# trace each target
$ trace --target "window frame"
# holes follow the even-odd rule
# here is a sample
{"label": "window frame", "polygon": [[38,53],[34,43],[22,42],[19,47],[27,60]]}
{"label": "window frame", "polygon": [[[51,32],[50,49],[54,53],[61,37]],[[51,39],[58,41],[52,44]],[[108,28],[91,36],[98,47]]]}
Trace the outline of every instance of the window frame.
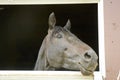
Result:
{"label": "window frame", "polygon": [[[87,80],[89,78],[96,80],[103,80],[101,79],[106,77],[105,62],[105,52],[104,37],[104,21],[103,6],[103,0],[101,0],[98,2],[98,0],[91,0],[91,2],[82,2],[84,1],[80,2],[72,2],[72,0],[71,1],[66,3],[70,4],[71,3],[98,3],[98,33],[99,39],[98,38],[99,42],[99,71],[95,71],[94,74],[94,76],[84,76],[84,79]],[[56,71],[58,72],[54,71],[5,71],[1,70],[0,73],[0,78],[5,80],[6,78],[7,80],[13,78],[11,79],[15,79],[17,78],[18,80],[22,78],[23,79],[27,79],[31,80],[30,76],[33,78],[32,80],[36,80],[41,77],[44,76],[49,76],[47,75],[52,76],[49,78],[53,79],[54,78],[58,78],[60,76],[67,75],[63,77],[65,77],[64,79],[68,79],[66,78],[67,76],[70,79],[69,77],[72,76],[81,76],[81,79],[83,79],[83,77],[81,73],[80,72],[70,71]],[[37,4],[39,3],[33,2],[20,2],[18,1],[20,0],[16,0],[19,2],[14,2],[16,1],[14,0],[9,0],[7,1],[0,1],[1,2],[0,5],[5,4],[14,4],[12,5],[16,4],[14,5],[19,4]],[[50,4],[53,2],[47,2],[47,3],[43,1],[43,2],[39,4],[44,4],[44,3],[49,4]],[[54,4],[60,3],[64,4],[67,2],[56,2],[56,3],[52,3]],[[76,77],[75,79],[78,79],[76,78],[80,79],[80,77]],[[44,79],[44,80],[48,80],[46,79],[48,78]],[[37,79],[36,77],[37,75]],[[27,77],[24,77],[25,76]]]}

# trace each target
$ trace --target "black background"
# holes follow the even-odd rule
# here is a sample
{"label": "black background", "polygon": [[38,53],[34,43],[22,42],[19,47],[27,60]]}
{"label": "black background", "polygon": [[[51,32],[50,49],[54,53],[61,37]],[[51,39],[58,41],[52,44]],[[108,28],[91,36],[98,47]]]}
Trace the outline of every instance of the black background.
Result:
{"label": "black background", "polygon": [[66,4],[62,5],[1,5],[0,8],[0,70],[33,70],[40,46],[41,46],[42,41],[47,34],[48,26],[48,18],[50,13],[53,12],[55,13],[57,21],[57,25],[64,26],[68,19],[70,19],[72,25],[71,32],[78,36],[80,39],[92,47],[97,53],[98,55],[98,21],[97,4]]}

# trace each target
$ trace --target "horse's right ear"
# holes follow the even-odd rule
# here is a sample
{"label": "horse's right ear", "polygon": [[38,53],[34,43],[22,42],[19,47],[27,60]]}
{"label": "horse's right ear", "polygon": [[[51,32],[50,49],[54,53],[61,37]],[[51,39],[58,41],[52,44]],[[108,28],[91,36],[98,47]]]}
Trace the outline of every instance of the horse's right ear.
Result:
{"label": "horse's right ear", "polygon": [[71,23],[69,19],[68,20],[65,26],[63,27],[69,30],[71,29]]}
{"label": "horse's right ear", "polygon": [[55,27],[56,21],[55,15],[54,12],[52,12],[49,17],[48,23],[49,27],[49,29],[53,29]]}

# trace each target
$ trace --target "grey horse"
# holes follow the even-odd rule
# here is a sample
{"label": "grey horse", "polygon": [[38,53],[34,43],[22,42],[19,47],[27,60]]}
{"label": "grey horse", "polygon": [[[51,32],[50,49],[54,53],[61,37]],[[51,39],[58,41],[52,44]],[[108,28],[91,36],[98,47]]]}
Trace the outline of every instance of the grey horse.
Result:
{"label": "grey horse", "polygon": [[58,26],[56,26],[56,20],[54,12],[52,12],[49,17],[48,23],[49,27],[47,36],[44,39],[41,47],[39,51],[38,57],[35,65],[34,70],[54,70],[58,69],[63,68],[71,70],[80,70],[83,75],[89,75],[93,74],[93,73],[96,68],[98,64],[97,59],[98,61],[98,57],[95,51],[89,46],[78,38],[72,33],[70,32],[71,24],[70,20],[69,19],[64,27]]}

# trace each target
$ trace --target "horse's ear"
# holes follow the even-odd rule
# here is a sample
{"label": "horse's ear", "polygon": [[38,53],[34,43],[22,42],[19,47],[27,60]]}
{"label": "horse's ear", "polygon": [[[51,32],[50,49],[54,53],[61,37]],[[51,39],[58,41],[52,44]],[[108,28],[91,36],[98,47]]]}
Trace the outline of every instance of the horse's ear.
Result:
{"label": "horse's ear", "polygon": [[53,29],[56,23],[56,20],[54,12],[52,12],[49,17],[48,23],[49,25],[49,29]]}
{"label": "horse's ear", "polygon": [[63,27],[69,30],[71,29],[71,23],[69,19],[68,20],[65,26]]}

